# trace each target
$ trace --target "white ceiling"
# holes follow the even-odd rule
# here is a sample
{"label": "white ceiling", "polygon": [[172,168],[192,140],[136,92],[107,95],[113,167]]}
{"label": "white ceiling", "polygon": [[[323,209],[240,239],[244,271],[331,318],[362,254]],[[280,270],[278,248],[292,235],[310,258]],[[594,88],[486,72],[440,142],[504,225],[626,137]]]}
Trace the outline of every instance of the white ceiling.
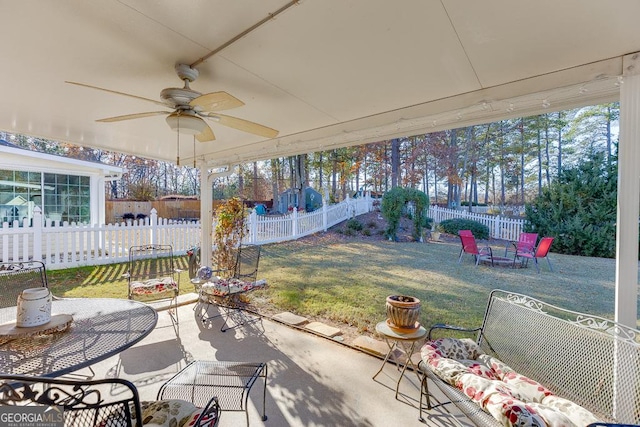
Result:
{"label": "white ceiling", "polygon": [[[638,0],[546,0],[526,1],[500,0],[469,1],[459,0],[305,0],[294,5],[196,66],[201,75],[190,87],[201,92],[226,91],[245,102],[245,106],[224,112],[280,130],[278,138],[267,139],[211,123],[217,138],[214,142],[196,143],[196,158],[216,166],[344,146],[618,99],[617,77],[623,74],[623,56],[640,51],[640,32],[637,27],[640,5]],[[113,123],[95,123],[98,118],[158,110],[157,104],[64,83],[74,81],[158,100],[162,88],[183,86],[173,70],[176,63],[192,64],[290,2],[286,0],[56,0],[0,0],[2,44],[0,48],[0,129],[169,161],[177,159],[177,136],[159,116]],[[193,138],[189,135],[180,135],[180,156],[185,163],[193,162]]]}

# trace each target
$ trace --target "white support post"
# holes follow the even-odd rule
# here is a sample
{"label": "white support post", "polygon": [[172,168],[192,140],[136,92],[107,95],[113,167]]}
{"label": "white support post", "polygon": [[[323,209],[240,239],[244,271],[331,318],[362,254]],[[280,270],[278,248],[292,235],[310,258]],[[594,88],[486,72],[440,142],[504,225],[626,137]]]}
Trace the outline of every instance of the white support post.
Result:
{"label": "white support post", "polygon": [[[624,83],[620,87],[620,125],[618,155],[618,182],[616,248],[615,308],[615,321],[632,328],[637,328],[638,264],[638,242],[640,206],[640,77],[640,54],[636,53],[624,57],[623,62]],[[616,345],[614,363],[614,396],[613,409],[615,417],[619,419],[631,418],[634,414],[628,411],[636,406],[638,377],[623,374],[622,365],[637,364],[638,360],[635,356],[630,360],[628,355],[620,354]]]}
{"label": "white support post", "polygon": [[212,233],[212,226],[213,218],[212,205],[213,201],[212,190],[213,178],[209,176],[209,171],[206,162],[200,165],[200,193],[201,204],[200,208],[201,228],[200,248],[201,248],[200,258],[203,266],[211,266]]}
{"label": "white support post", "polygon": [[640,62],[639,53],[625,57],[623,63],[625,72],[633,73],[624,77],[624,82],[620,87],[620,120],[618,168],[618,199],[616,249],[615,321],[633,328],[637,328],[638,262],[638,226],[640,194],[640,75],[636,74],[640,69]]}

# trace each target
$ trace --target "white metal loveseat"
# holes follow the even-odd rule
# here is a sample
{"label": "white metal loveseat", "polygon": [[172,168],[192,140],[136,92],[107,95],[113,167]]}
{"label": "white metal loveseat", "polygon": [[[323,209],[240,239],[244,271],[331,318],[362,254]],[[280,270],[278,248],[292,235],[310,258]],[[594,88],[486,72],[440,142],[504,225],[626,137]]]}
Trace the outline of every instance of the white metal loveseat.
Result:
{"label": "white metal loveseat", "polygon": [[[427,411],[434,407],[428,386],[433,384],[470,419],[477,425],[488,426],[511,425],[533,425],[541,419],[547,424],[568,417],[576,426],[598,422],[640,425],[640,331],[603,318],[562,309],[525,295],[495,289],[490,295],[482,326],[476,329],[468,329],[447,325],[434,325],[429,332],[428,340],[422,348],[422,360],[419,366],[423,374],[419,419],[423,419],[425,399]],[[477,332],[477,340],[464,339],[436,338],[434,334],[441,330]],[[530,417],[525,412],[533,413]]]}

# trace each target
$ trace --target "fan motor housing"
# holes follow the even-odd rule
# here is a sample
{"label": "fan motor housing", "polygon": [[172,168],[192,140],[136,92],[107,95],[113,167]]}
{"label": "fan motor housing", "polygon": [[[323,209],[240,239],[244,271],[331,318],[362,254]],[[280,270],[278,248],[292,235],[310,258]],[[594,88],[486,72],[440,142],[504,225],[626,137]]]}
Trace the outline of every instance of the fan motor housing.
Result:
{"label": "fan motor housing", "polygon": [[187,88],[166,88],[161,91],[160,96],[162,100],[166,102],[170,105],[175,108],[179,106],[188,106],[191,101],[201,95],[201,93]]}

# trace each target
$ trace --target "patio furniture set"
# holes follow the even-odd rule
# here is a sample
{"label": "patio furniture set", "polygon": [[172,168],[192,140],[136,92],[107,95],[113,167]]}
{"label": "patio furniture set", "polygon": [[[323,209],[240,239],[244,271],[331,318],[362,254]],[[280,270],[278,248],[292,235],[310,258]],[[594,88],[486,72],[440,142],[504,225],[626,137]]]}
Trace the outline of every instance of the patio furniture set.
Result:
{"label": "patio furniture set", "polygon": [[[168,299],[173,323],[177,327],[177,296],[179,292],[179,271],[175,269],[172,248],[168,245],[147,245],[131,247],[128,273],[128,300],[94,298],[78,299],[55,298],[49,291],[44,263],[38,262],[0,263],[0,375],[0,406],[11,406],[18,411],[39,411],[33,405],[46,405],[61,413],[56,425],[75,426],[98,426],[123,425],[140,427],[144,425],[188,425],[214,427],[219,423],[221,410],[247,411],[249,392],[258,379],[263,378],[262,419],[266,420],[264,400],[266,389],[267,367],[265,363],[250,363],[230,361],[194,361],[165,383],[158,393],[156,402],[141,402],[135,385],[123,379],[95,379],[91,365],[108,358],[136,344],[153,330],[157,322],[157,311],[145,302]],[[37,319],[38,325],[28,327],[20,323],[28,304],[20,304],[24,295],[36,289],[46,289],[47,298],[37,301],[38,306],[29,320]],[[90,379],[82,380],[58,378],[83,368],[90,368]],[[243,277],[239,261],[233,277]],[[118,387],[124,391],[114,396],[108,389]],[[223,300],[236,298],[228,294],[222,296]],[[253,281],[258,271],[256,258]]]}
{"label": "patio furniture set", "polygon": [[[538,259],[546,259],[548,263],[550,271],[553,271],[552,265],[548,256],[554,237],[542,237],[538,243],[538,233],[521,233],[518,241],[513,241],[507,242],[504,252],[504,256],[496,255],[491,247],[487,245],[479,247],[471,230],[460,230],[459,235],[462,247],[458,259],[459,264],[466,252],[474,257],[476,265],[483,263],[487,263],[492,266],[499,265],[510,265],[515,268],[520,260],[519,267],[526,267],[531,258],[534,262],[538,273],[540,273]],[[512,258],[508,253],[513,252]]]}

